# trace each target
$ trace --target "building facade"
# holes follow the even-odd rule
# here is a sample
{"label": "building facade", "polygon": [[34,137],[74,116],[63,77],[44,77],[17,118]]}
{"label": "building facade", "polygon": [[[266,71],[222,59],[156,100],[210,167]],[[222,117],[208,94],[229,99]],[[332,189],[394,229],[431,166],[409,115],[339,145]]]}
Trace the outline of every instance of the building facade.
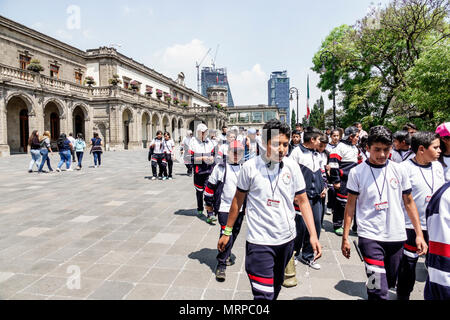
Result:
{"label": "building facade", "polygon": [[286,122],[290,124],[290,93],[289,95],[290,87],[290,79],[287,74],[287,71],[276,71],[272,73],[268,82],[268,105],[272,106],[276,106],[287,114]]}
{"label": "building facade", "polygon": [[287,115],[285,111],[274,106],[260,105],[250,105],[248,106],[236,106],[227,110],[228,118],[228,122],[229,126],[235,126],[247,128],[253,128],[261,130],[264,126],[266,122],[273,119],[277,119],[283,122]]}
{"label": "building facade", "polygon": [[[118,52],[114,48],[102,47],[98,49],[83,51],[0,16],[0,110],[0,157],[28,151],[28,137],[33,130],[50,131],[54,142],[61,133],[81,133],[88,139],[97,131],[105,143],[106,150],[133,150],[145,148],[159,130],[170,132],[175,142],[184,135],[185,130],[194,128],[196,122],[203,122],[213,129],[220,128],[227,120],[226,110],[213,107],[208,98],[184,86],[184,79],[175,81]],[[44,68],[42,72],[27,71],[27,67],[33,59],[37,59]],[[115,78],[122,82],[116,85],[110,82]],[[94,83],[89,82],[92,77]]]}
{"label": "building facade", "polygon": [[208,67],[203,67],[201,73],[201,79],[202,95],[208,98],[208,91],[209,87],[222,86],[226,87],[227,91],[227,98],[228,104],[227,102],[228,107],[234,107],[234,103],[229,83],[228,84],[227,70],[224,68],[219,68],[219,69]]}

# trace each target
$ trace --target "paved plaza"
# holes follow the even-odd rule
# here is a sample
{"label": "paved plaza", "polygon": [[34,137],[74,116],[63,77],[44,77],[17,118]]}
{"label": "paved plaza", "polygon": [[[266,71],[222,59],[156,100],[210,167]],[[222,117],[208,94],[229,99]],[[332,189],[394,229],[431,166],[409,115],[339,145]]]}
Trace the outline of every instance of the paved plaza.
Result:
{"label": "paved plaza", "polygon": [[[146,151],[105,152],[102,168],[93,169],[93,158],[87,154],[82,171],[45,174],[27,173],[30,156],[20,155],[0,159],[0,299],[77,299],[216,300],[252,300],[250,284],[244,268],[246,226],[244,225],[233,252],[236,257],[236,264],[228,268],[226,283],[217,283],[214,275],[219,227],[210,225],[196,215],[195,193],[191,178],[186,176],[184,165],[174,164],[174,181],[150,181],[151,171]],[[318,272],[299,263],[297,267],[298,286],[288,289],[282,288],[280,300],[303,299],[358,300],[367,298],[365,285],[366,279],[364,267],[353,247],[351,260],[345,260],[340,251],[341,238],[332,233],[331,216],[326,216],[320,241],[323,247],[323,257],[319,262],[323,268]],[[426,274],[422,257],[417,266],[417,280],[412,299],[422,300]],[[60,157],[55,153],[51,158],[54,169]]]}

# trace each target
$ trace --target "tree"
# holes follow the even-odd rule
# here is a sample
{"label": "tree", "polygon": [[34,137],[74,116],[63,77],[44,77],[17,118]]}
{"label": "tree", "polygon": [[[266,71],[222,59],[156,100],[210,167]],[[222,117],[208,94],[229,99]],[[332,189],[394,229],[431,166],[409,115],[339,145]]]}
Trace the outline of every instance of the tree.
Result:
{"label": "tree", "polygon": [[[398,113],[410,120],[417,116],[418,107],[410,100],[402,98],[415,81],[408,80],[409,70],[413,68],[421,56],[427,51],[446,42],[450,34],[447,19],[450,2],[443,0],[394,0],[383,9],[374,9],[365,17],[351,27],[344,25],[334,29],[322,44],[322,48],[316,54],[313,59],[314,66],[312,70],[319,72],[322,65],[320,55],[326,50],[330,51],[335,57],[337,91],[343,96],[341,104],[343,111],[342,122],[345,127],[356,121],[361,121],[365,127],[380,124],[395,125]],[[332,82],[331,59],[326,64],[327,72],[321,75],[321,80],[318,86],[324,91],[332,89]],[[423,111],[422,116],[429,120],[434,114]]]}
{"label": "tree", "polygon": [[319,100],[317,100],[312,109],[309,121],[309,126],[317,128],[323,130],[325,129],[325,124],[324,105],[324,101],[322,95]]}
{"label": "tree", "polygon": [[292,130],[295,130],[297,121],[296,120],[296,115],[295,110],[292,110],[291,117],[291,126]]}

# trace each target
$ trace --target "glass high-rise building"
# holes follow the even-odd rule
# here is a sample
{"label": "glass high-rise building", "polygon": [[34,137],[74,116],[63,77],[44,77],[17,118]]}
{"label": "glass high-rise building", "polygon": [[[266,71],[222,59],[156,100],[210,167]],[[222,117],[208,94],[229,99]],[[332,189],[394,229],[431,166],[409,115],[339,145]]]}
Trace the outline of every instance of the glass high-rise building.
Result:
{"label": "glass high-rise building", "polygon": [[207,89],[212,86],[222,85],[228,88],[228,107],[234,107],[234,103],[227,77],[227,70],[224,68],[217,69],[209,67],[204,67],[201,71],[201,87],[202,91],[201,94],[207,98]]}
{"label": "glass high-rise building", "polygon": [[268,105],[272,106],[276,106],[280,109],[286,111],[287,117],[287,123],[290,124],[290,116],[291,118],[290,109],[290,96],[289,92],[290,88],[290,80],[287,74],[287,71],[276,71],[272,73],[268,82]]}

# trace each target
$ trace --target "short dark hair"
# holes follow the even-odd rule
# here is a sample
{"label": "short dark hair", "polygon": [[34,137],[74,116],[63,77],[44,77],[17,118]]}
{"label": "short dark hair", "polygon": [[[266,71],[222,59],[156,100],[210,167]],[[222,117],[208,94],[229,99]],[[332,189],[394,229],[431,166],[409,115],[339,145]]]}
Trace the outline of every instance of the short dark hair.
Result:
{"label": "short dark hair", "polygon": [[352,125],[354,126],[357,127],[355,126],[362,125],[361,122],[356,122]]}
{"label": "short dark hair", "polygon": [[301,132],[297,130],[293,130],[291,134],[291,136],[296,135],[297,135],[301,136]]}
{"label": "short dark hair", "polygon": [[404,125],[403,130],[404,130],[408,131],[406,130],[411,129],[417,130],[417,126],[415,124],[411,123],[408,123]]}
{"label": "short dark hair", "polygon": [[381,143],[390,146],[393,144],[393,137],[392,133],[387,127],[379,125],[372,128],[370,130],[367,143],[369,147],[373,145],[375,143]]}
{"label": "short dark hair", "polygon": [[229,127],[227,125],[223,125],[222,128],[222,129],[227,128]]}
{"label": "short dark hair", "polygon": [[393,134],[393,139],[398,141],[401,142],[406,141],[404,142],[408,145],[411,145],[411,134],[406,130],[401,130],[403,131],[398,131]]}
{"label": "short dark hair", "polygon": [[424,146],[427,150],[428,149],[433,141],[437,139],[440,139],[440,137],[437,133],[420,131],[412,135],[411,142],[411,150],[415,153],[417,153],[420,146]]}
{"label": "short dark hair", "polygon": [[158,134],[162,134],[164,133],[160,130],[159,129],[156,133],[156,136],[160,135]]}
{"label": "short dark hair", "polygon": [[330,135],[333,135],[335,131],[336,133],[337,131],[338,135],[341,135],[340,131],[337,129],[333,129],[332,131],[331,129]]}
{"label": "short dark hair", "polygon": [[268,144],[272,137],[272,134],[273,130],[278,130],[279,134],[284,134],[289,140],[291,136],[291,130],[288,124],[280,122],[280,121],[276,119],[272,119],[265,124],[263,128],[262,139],[264,142]]}
{"label": "short dark hair", "polygon": [[296,123],[295,127],[299,127],[303,128],[303,124],[299,123]]}
{"label": "short dark hair", "polygon": [[303,141],[306,143],[310,142],[313,139],[320,137],[321,133],[321,132],[319,129],[311,127],[308,127],[305,131],[303,137]]}
{"label": "short dark hair", "polygon": [[166,135],[170,136],[168,137],[171,138],[171,134],[169,132],[165,132],[164,135],[164,136]]}
{"label": "short dark hair", "polygon": [[320,142],[326,144],[330,143],[329,142],[329,139],[327,135],[325,133],[321,133],[320,138]]}

